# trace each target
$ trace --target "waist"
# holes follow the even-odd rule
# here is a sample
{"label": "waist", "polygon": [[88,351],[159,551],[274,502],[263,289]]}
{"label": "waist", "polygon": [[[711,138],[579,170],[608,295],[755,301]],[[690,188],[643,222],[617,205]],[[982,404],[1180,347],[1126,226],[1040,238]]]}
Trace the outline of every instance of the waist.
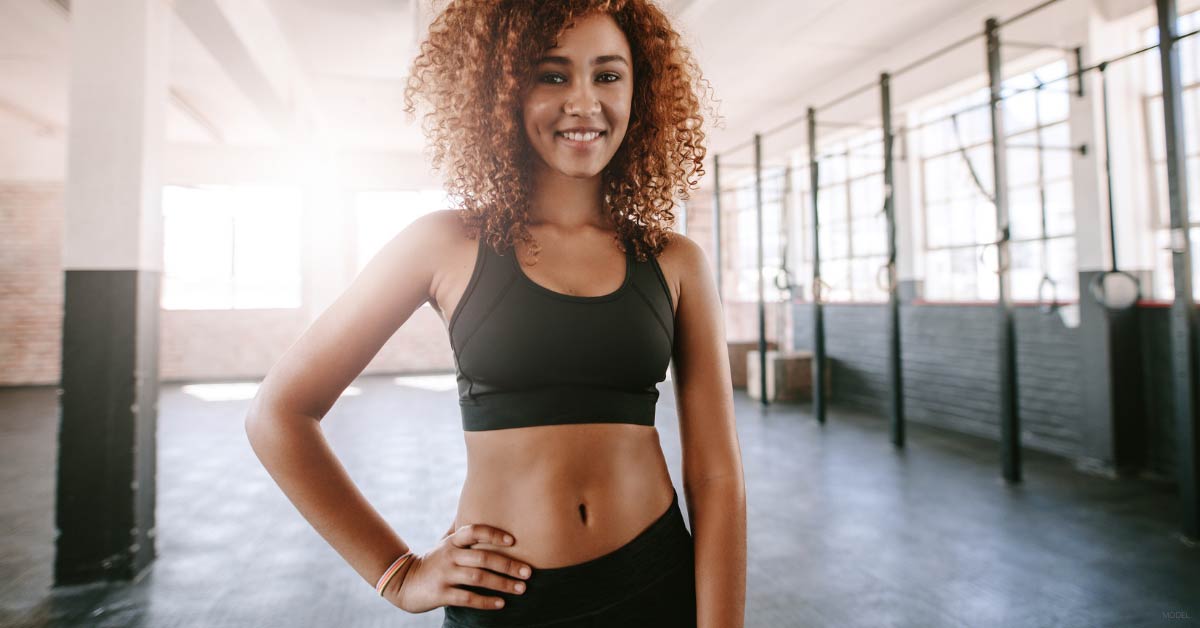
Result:
{"label": "waist", "polygon": [[522,430],[468,434],[468,470],[453,527],[476,523],[490,524],[513,534],[517,542],[511,546],[476,545],[527,562],[537,568],[552,568],[577,564],[608,553],[634,537],[669,506],[675,493],[655,429],[642,426],[574,425]]}

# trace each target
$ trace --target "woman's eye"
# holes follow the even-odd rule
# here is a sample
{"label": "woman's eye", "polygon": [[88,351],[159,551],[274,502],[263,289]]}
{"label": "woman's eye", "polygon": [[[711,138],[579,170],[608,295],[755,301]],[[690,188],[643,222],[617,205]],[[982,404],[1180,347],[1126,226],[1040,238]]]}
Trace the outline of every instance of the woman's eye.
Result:
{"label": "woman's eye", "polygon": [[[555,73],[549,73],[541,75],[540,80],[542,82],[554,84],[558,84],[561,82],[565,82],[565,78],[561,74]],[[598,79],[604,79],[600,82],[610,83],[621,79],[621,75],[611,72],[606,72],[598,75]]]}

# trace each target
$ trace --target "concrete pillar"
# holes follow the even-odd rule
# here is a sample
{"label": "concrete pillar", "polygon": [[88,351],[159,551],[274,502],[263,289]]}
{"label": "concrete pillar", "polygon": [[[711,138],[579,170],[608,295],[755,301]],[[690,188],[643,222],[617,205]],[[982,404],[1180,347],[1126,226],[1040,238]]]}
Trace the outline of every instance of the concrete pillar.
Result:
{"label": "concrete pillar", "polygon": [[159,292],[162,269],[161,166],[164,138],[170,8],[163,0],[74,0],[71,4],[71,59],[63,263],[65,280],[54,584],[60,585],[133,578],[154,559]]}
{"label": "concrete pillar", "polygon": [[[1079,342],[1083,398],[1081,468],[1108,475],[1136,472],[1144,463],[1145,436],[1142,418],[1139,329],[1136,309],[1109,310],[1094,297],[1088,285],[1110,267],[1109,226],[1104,144],[1105,140],[1100,75],[1093,71],[1084,76],[1084,97],[1072,95],[1069,128],[1071,145],[1087,144],[1087,155],[1074,154],[1072,165],[1080,315]],[[1078,0],[1080,18],[1063,29],[1082,45],[1084,66],[1091,66],[1117,53],[1107,44],[1106,25],[1097,6],[1091,0]],[[1121,91],[1112,76],[1115,67],[1108,69],[1110,113],[1112,119],[1114,163],[1121,136],[1129,135],[1114,106]],[[1121,247],[1117,253],[1123,269],[1128,269],[1135,256]],[[1118,217],[1124,207],[1117,203]]]}

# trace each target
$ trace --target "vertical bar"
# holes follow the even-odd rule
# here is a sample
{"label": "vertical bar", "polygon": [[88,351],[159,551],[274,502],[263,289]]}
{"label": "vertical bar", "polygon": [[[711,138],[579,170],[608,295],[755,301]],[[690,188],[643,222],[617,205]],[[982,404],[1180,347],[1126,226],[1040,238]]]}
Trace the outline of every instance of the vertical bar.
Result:
{"label": "vertical bar", "polygon": [[1006,159],[1006,135],[1004,129],[1001,88],[1002,82],[999,30],[996,18],[986,20],[987,58],[990,83],[990,113],[992,133],[994,194],[999,238],[997,242],[998,272],[999,370],[1001,446],[1003,478],[1010,483],[1021,482],[1020,441],[1014,319],[1013,303],[1011,297],[1009,269],[1010,259],[1009,245],[1010,235]]}
{"label": "vertical bar", "polygon": [[1181,82],[1178,44],[1177,12],[1175,0],[1157,0],[1157,4],[1166,140],[1166,157],[1171,225],[1171,238],[1175,297],[1171,308],[1172,364],[1172,387],[1177,449],[1177,472],[1183,517],[1183,531],[1186,536],[1200,539],[1200,496],[1197,491],[1200,484],[1200,428],[1197,413],[1197,323],[1192,291],[1191,260],[1186,179],[1186,160],[1183,142],[1184,123],[1182,117]]}
{"label": "vertical bar", "polygon": [[899,298],[896,268],[897,250],[896,225],[894,194],[894,139],[892,127],[892,115],[889,73],[882,73],[880,81],[884,163],[884,188],[885,210],[887,220],[889,301],[888,332],[889,336],[888,355],[888,370],[890,390],[890,422],[892,443],[898,447],[903,447],[905,442],[905,424],[903,398],[903,381]]}
{"label": "vertical bar", "polygon": [[755,133],[754,138],[755,160],[754,164],[755,172],[756,232],[757,241],[756,252],[758,330],[760,406],[768,406],[767,383],[768,373],[766,369],[767,361],[767,348],[765,320],[764,252],[762,180],[762,139],[761,134]]}
{"label": "vertical bar", "polygon": [[1078,74],[1076,78],[1077,82],[1077,97],[1082,98],[1085,96],[1085,73],[1082,71],[1084,66],[1083,65],[1082,48],[1077,46],[1073,49],[1073,53],[1075,62],[1075,70]]}
{"label": "vertical bar", "polygon": [[714,190],[713,213],[713,229],[714,247],[715,279],[718,295],[723,303],[722,264],[722,251],[721,220],[722,216],[721,205],[720,160],[719,155],[714,155]]}
{"label": "vertical bar", "polygon": [[811,214],[813,254],[813,348],[812,380],[813,384],[813,413],[818,422],[824,424],[826,419],[825,398],[825,339],[823,319],[823,296],[821,288],[818,203],[819,199],[819,177],[817,155],[817,139],[816,112],[814,108],[808,107],[808,138],[810,165],[810,186],[812,198],[812,210]]}
{"label": "vertical bar", "polygon": [[1115,214],[1115,205],[1113,187],[1111,145],[1110,120],[1107,75],[1107,62],[1102,62],[1097,66],[1101,77],[1101,89],[1102,119],[1104,135],[1104,150],[1109,236],[1109,246],[1111,259],[1109,269],[1114,272],[1119,270],[1116,241]]}

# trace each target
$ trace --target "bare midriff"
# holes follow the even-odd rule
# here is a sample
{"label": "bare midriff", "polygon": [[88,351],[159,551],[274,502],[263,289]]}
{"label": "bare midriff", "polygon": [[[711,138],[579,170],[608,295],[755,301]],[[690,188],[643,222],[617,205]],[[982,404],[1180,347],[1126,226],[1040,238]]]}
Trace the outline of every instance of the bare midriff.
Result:
{"label": "bare midriff", "polygon": [[667,510],[673,500],[673,488],[655,427],[616,423],[590,423],[527,427],[465,433],[468,467],[453,528],[472,523],[485,523],[511,533],[517,540],[511,547],[480,543],[472,547],[496,551],[539,568],[554,568],[578,564],[608,554],[632,540]]}
{"label": "bare midriff", "polygon": [[[516,541],[511,547],[480,543],[472,547],[495,551],[543,569],[576,565],[607,554],[626,544],[655,521],[671,504],[674,490],[656,427],[627,423],[584,423],[534,426],[483,431],[465,431],[468,468],[452,530],[472,522],[491,525],[512,534]],[[432,302],[445,325],[458,306],[474,268],[478,241],[464,237],[447,252],[449,260]],[[550,267],[559,267],[573,255],[570,244],[562,244],[558,256],[550,246],[543,251],[543,258]],[[611,292],[620,273],[610,271],[607,285],[596,289],[603,293]],[[598,245],[611,246],[603,237]]]}

